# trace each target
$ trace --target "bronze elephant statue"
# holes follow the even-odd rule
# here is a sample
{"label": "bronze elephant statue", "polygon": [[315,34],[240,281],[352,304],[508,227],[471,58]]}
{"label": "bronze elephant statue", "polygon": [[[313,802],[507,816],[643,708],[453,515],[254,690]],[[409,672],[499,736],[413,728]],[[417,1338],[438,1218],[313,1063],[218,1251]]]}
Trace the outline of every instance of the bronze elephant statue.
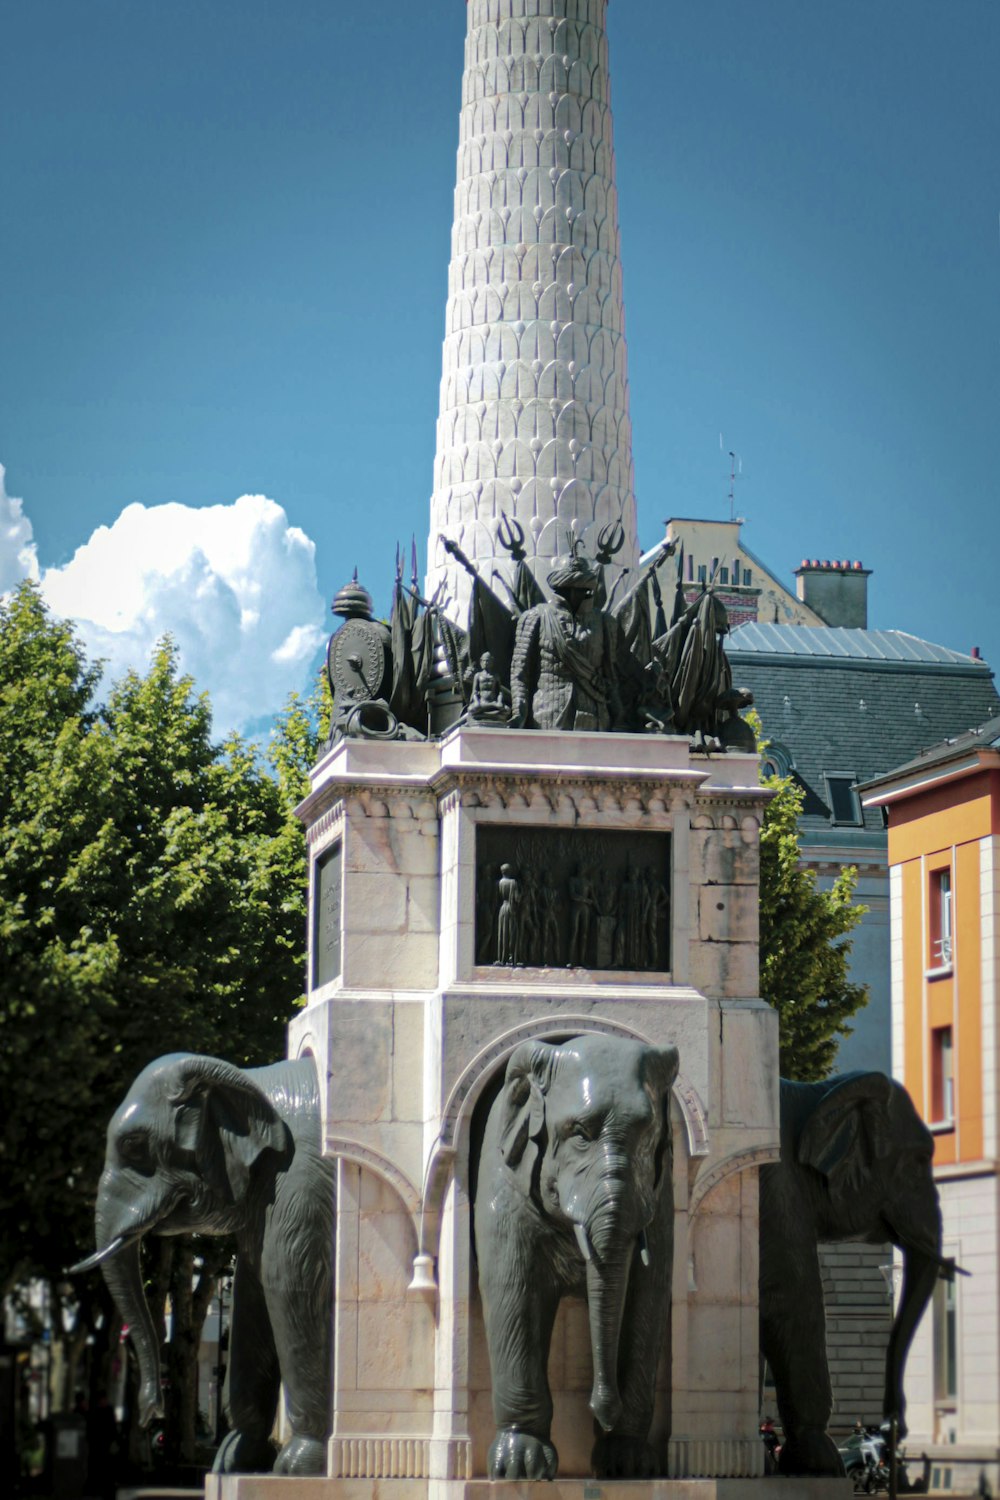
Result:
{"label": "bronze elephant statue", "polygon": [[825,1322],[818,1244],[840,1241],[890,1242],[903,1251],[904,1281],[887,1352],[883,1417],[897,1420],[899,1436],[906,1436],[903,1373],[911,1339],[940,1274],[954,1269],[941,1260],[941,1216],[932,1167],[934,1142],[905,1088],[882,1073],[858,1071],[816,1083],[780,1082],[781,1160],[760,1170],[760,1346],[772,1370],[785,1438],[778,1463],[781,1473],[843,1475],[842,1460],[826,1430],[832,1410],[832,1392],[826,1353]]}
{"label": "bronze elephant statue", "polygon": [[480,1157],[474,1215],[476,1247],[491,1369],[496,1436],[489,1453],[489,1478],[542,1479],[554,1477],[559,1459],[551,1441],[552,1401],[547,1378],[549,1346],[559,1301],[566,1292],[587,1295],[594,1373],[591,1404],[598,1430],[591,1463],[599,1477],[648,1477],[657,1471],[657,1457],[648,1444],[659,1356],[668,1336],[673,1238],[673,1212],[670,1096],[678,1065],[678,1051],[602,1035],[586,1035],[561,1043],[525,1042],[510,1056],[502,1089],[489,1113]]}
{"label": "bronze elephant statue", "polygon": [[[140,1420],[144,1426],[162,1412],[158,1342],[143,1290],[140,1268],[140,1241],[145,1234],[233,1234],[237,1241],[226,1402],[231,1429],[216,1456],[215,1469],[228,1472],[324,1473],[331,1420],[333,1252],[335,1198],[333,1163],[322,1158],[318,1083],[311,1057],[246,1071],[212,1057],[174,1053],[154,1061],[141,1072],[109,1124],[105,1163],[96,1201],[96,1254],[72,1269],[80,1273],[99,1265],[136,1348],[140,1373]],[[282,1383],[292,1435],[276,1457],[270,1438]]]}

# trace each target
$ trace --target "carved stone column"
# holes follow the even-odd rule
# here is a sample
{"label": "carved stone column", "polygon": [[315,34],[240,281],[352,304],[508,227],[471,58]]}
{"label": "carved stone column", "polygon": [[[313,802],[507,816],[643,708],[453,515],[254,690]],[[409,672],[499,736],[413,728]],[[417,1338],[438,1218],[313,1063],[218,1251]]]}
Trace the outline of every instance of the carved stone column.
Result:
{"label": "carved stone column", "polygon": [[631,567],[637,556],[630,417],[604,0],[469,0],[454,222],[430,533],[428,592],[446,575],[452,600],[467,599],[469,579],[444,553],[439,533],[458,541],[488,579],[497,564],[511,578],[508,555],[496,540],[502,511],[523,527],[527,558],[542,579],[553,557],[568,550],[568,528],[574,520],[592,551],[600,528],[621,521],[625,540],[617,561]]}

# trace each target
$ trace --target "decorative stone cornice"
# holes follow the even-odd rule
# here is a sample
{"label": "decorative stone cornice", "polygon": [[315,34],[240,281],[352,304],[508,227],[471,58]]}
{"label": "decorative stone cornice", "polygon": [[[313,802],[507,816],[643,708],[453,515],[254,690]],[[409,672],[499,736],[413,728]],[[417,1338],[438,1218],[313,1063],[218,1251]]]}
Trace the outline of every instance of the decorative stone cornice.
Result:
{"label": "decorative stone cornice", "polygon": [[445,769],[433,780],[442,816],[457,807],[514,811],[537,811],[541,816],[585,820],[591,817],[628,816],[668,819],[673,813],[693,808],[701,774],[683,770],[633,771],[623,775],[611,769],[567,772],[555,767],[542,766],[530,768]]}

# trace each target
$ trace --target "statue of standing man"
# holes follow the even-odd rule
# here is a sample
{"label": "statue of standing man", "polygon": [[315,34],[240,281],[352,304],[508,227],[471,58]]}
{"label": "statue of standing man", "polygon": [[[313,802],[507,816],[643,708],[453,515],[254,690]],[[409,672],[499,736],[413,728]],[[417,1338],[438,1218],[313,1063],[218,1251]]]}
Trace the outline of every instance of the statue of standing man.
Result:
{"label": "statue of standing man", "polygon": [[600,576],[597,566],[576,552],[548,575],[548,585],[557,598],[527,610],[518,620],[511,671],[512,727],[575,730],[608,730],[616,726],[621,715],[615,668],[615,620],[594,607]]}

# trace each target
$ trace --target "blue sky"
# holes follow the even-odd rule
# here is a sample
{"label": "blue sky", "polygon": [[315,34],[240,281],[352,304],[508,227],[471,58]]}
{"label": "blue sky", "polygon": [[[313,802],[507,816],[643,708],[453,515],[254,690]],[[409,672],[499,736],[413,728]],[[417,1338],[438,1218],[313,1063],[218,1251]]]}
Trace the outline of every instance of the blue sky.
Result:
{"label": "blue sky", "polygon": [[[355,566],[385,608],[396,540],[416,533],[423,562],[433,461],[465,17],[461,0],[197,0],[7,0],[0,28],[4,73],[0,99],[0,465],[0,589],[26,568],[46,575],[54,604],[85,619],[87,641],[121,668],[170,627],[227,721],[248,723],[278,708],[286,690],[306,683],[333,594]],[[872,569],[870,622],[1000,660],[994,569],[1000,534],[1000,2],[986,0],[614,0],[609,15],[640,535],[650,545],[667,515],[728,515],[728,459],[718,435],[743,458],[737,497],[746,543],[787,581],[802,557],[860,558]]]}

